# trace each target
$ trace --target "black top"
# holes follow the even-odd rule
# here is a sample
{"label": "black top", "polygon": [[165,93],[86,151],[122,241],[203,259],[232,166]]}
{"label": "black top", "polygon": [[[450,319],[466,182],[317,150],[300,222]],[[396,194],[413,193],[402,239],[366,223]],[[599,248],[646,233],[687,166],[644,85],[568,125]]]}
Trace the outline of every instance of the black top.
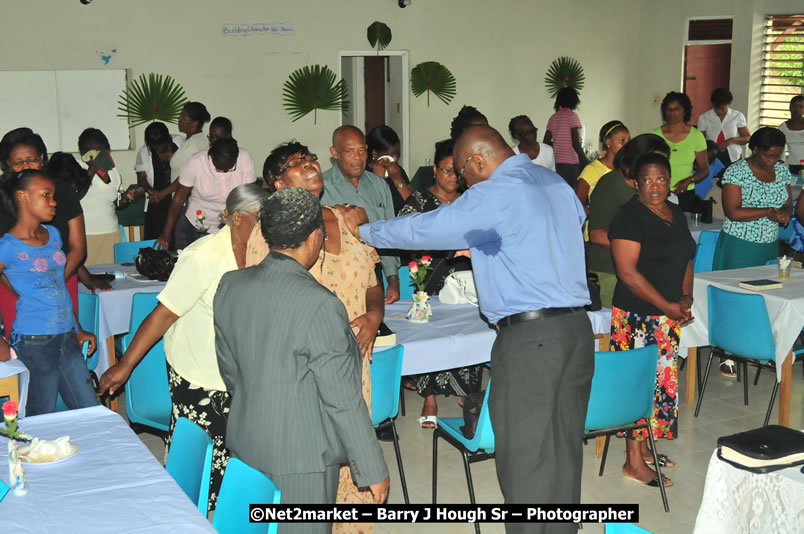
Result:
{"label": "black top", "polygon": [[[393,181],[389,176],[384,178],[389,187],[393,203],[394,211],[395,215],[398,215],[400,211],[405,204],[406,200],[402,198],[399,190],[393,182]],[[409,185],[410,181],[404,169],[400,167],[402,178],[404,182]]]}
{"label": "black top", "polygon": [[[57,204],[56,209],[56,214],[50,224],[58,229],[63,243],[62,249],[66,255],[70,250],[69,237],[69,221],[76,217],[83,215],[83,211],[77,194],[72,187],[60,181],[55,181],[55,191],[54,198]],[[4,235],[13,227],[16,222],[14,218],[4,209],[0,211],[0,235]]]}
{"label": "black top", "polygon": [[[610,240],[621,239],[640,243],[641,248],[637,265],[638,270],[664,298],[671,302],[678,302],[682,295],[684,278],[689,261],[693,258],[696,248],[696,244],[688,229],[685,215],[678,206],[668,202],[673,216],[673,223],[669,225],[639,201],[638,197],[634,197],[623,206],[612,221],[608,235]],[[665,315],[662,311],[634,295],[623,281],[618,278],[613,299],[613,305],[621,309],[643,315]]]}

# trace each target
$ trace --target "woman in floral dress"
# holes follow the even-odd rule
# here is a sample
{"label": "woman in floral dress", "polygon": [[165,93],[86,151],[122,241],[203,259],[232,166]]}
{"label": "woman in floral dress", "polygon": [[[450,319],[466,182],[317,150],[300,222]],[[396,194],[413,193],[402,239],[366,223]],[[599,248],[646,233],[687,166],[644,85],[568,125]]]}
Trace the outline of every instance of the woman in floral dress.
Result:
{"label": "woman in floral dress", "polygon": [[[689,232],[684,214],[676,205],[667,202],[671,178],[669,160],[661,154],[649,153],[638,158],[630,175],[637,178],[637,194],[620,209],[609,228],[609,236],[617,277],[612,309],[611,351],[630,350],[653,344],[659,346],[653,416],[649,419],[654,438],[676,439],[677,434],[678,402],[678,380],[677,367],[678,343],[681,326],[691,319],[693,273],[692,260],[696,245]],[[628,437],[623,472],[626,477],[651,486],[658,486],[657,473],[647,465],[653,456],[646,443],[647,429],[632,431]],[[674,463],[664,455],[658,455],[662,467],[673,467]],[[665,476],[665,487],[673,482]]]}
{"label": "woman in floral dress", "polygon": [[[312,276],[320,283],[335,293],[345,306],[363,356],[362,369],[362,393],[370,412],[371,398],[370,360],[375,338],[384,313],[384,292],[374,273],[375,264],[380,261],[375,249],[364,244],[350,232],[343,218],[356,215],[355,209],[341,206],[334,208],[324,206],[323,212],[325,229],[325,241],[317,261],[309,270]],[[303,188],[321,197],[324,185],[316,154],[311,154],[307,147],[297,142],[291,142],[276,147],[266,159],[263,172],[268,190],[273,191],[289,187]],[[373,497],[368,488],[358,488],[353,481],[349,467],[345,465],[340,469],[336,503],[341,504],[373,504]],[[268,244],[253,232],[249,244],[248,266],[258,263],[268,254]],[[374,525],[364,523],[333,523],[333,533],[371,533]]]}

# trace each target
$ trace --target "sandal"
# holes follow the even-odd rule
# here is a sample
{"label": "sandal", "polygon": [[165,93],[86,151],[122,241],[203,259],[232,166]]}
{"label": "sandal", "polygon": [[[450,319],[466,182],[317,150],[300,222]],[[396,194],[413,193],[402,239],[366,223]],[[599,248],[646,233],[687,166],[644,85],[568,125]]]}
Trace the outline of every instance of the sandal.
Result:
{"label": "sandal", "polygon": [[720,364],[719,368],[722,375],[728,378],[736,378],[735,363],[732,359],[724,359]]}
{"label": "sandal", "polygon": [[404,381],[403,382],[403,388],[407,390],[413,391],[417,391],[417,386],[415,381],[413,380],[406,380]]}
{"label": "sandal", "polygon": [[422,416],[417,419],[419,426],[424,429],[435,429],[437,421],[437,416],[433,415],[427,416]]}
{"label": "sandal", "polygon": [[[659,466],[663,468],[668,467],[670,468],[675,467],[675,463],[665,454],[658,453]],[[647,465],[654,465],[654,459],[652,455],[650,458],[645,458],[643,459]]]}
{"label": "sandal", "polygon": [[[623,472],[623,476],[628,480],[644,485],[651,487],[659,487],[659,479],[657,473],[650,481],[644,482]],[[663,475],[664,485],[665,488],[673,486],[673,481],[667,477]]]}

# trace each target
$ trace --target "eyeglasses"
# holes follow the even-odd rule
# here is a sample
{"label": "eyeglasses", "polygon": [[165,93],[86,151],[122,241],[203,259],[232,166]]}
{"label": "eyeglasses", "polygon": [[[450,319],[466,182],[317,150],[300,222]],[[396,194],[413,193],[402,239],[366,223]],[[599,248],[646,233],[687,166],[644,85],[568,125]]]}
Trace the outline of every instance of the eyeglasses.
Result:
{"label": "eyeglasses", "polygon": [[660,177],[655,179],[649,178],[647,178],[642,181],[645,186],[651,186],[657,184],[662,185],[666,185],[668,182],[667,178],[663,177]]}
{"label": "eyeglasses", "polygon": [[280,174],[282,174],[289,169],[297,167],[305,164],[306,163],[312,163],[318,161],[318,156],[315,154],[307,154],[306,156],[302,156],[290,159],[286,163],[280,170]]}
{"label": "eyeglasses", "polygon": [[38,156],[34,157],[30,157],[23,160],[9,161],[9,167],[16,170],[20,170],[25,167],[29,167],[41,164],[42,160],[42,156]]}
{"label": "eyeglasses", "polygon": [[457,177],[461,180],[465,180],[465,178],[464,173],[467,165],[470,160],[475,154],[470,154],[465,160],[463,166],[463,167],[460,171],[456,172]]}
{"label": "eyeglasses", "polygon": [[442,173],[444,176],[448,176],[455,175],[455,171],[454,167],[448,167],[442,168],[437,166],[438,171]]}

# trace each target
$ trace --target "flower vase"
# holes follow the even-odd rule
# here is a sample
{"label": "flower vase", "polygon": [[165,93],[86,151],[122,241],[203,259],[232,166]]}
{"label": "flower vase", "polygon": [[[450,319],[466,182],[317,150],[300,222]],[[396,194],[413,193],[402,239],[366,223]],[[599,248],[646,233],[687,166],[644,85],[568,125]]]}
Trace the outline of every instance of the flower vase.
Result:
{"label": "flower vase", "polygon": [[407,319],[412,322],[419,323],[427,323],[432,315],[432,309],[429,300],[429,295],[423,291],[418,291],[413,294],[413,304],[410,308],[407,314]]}

